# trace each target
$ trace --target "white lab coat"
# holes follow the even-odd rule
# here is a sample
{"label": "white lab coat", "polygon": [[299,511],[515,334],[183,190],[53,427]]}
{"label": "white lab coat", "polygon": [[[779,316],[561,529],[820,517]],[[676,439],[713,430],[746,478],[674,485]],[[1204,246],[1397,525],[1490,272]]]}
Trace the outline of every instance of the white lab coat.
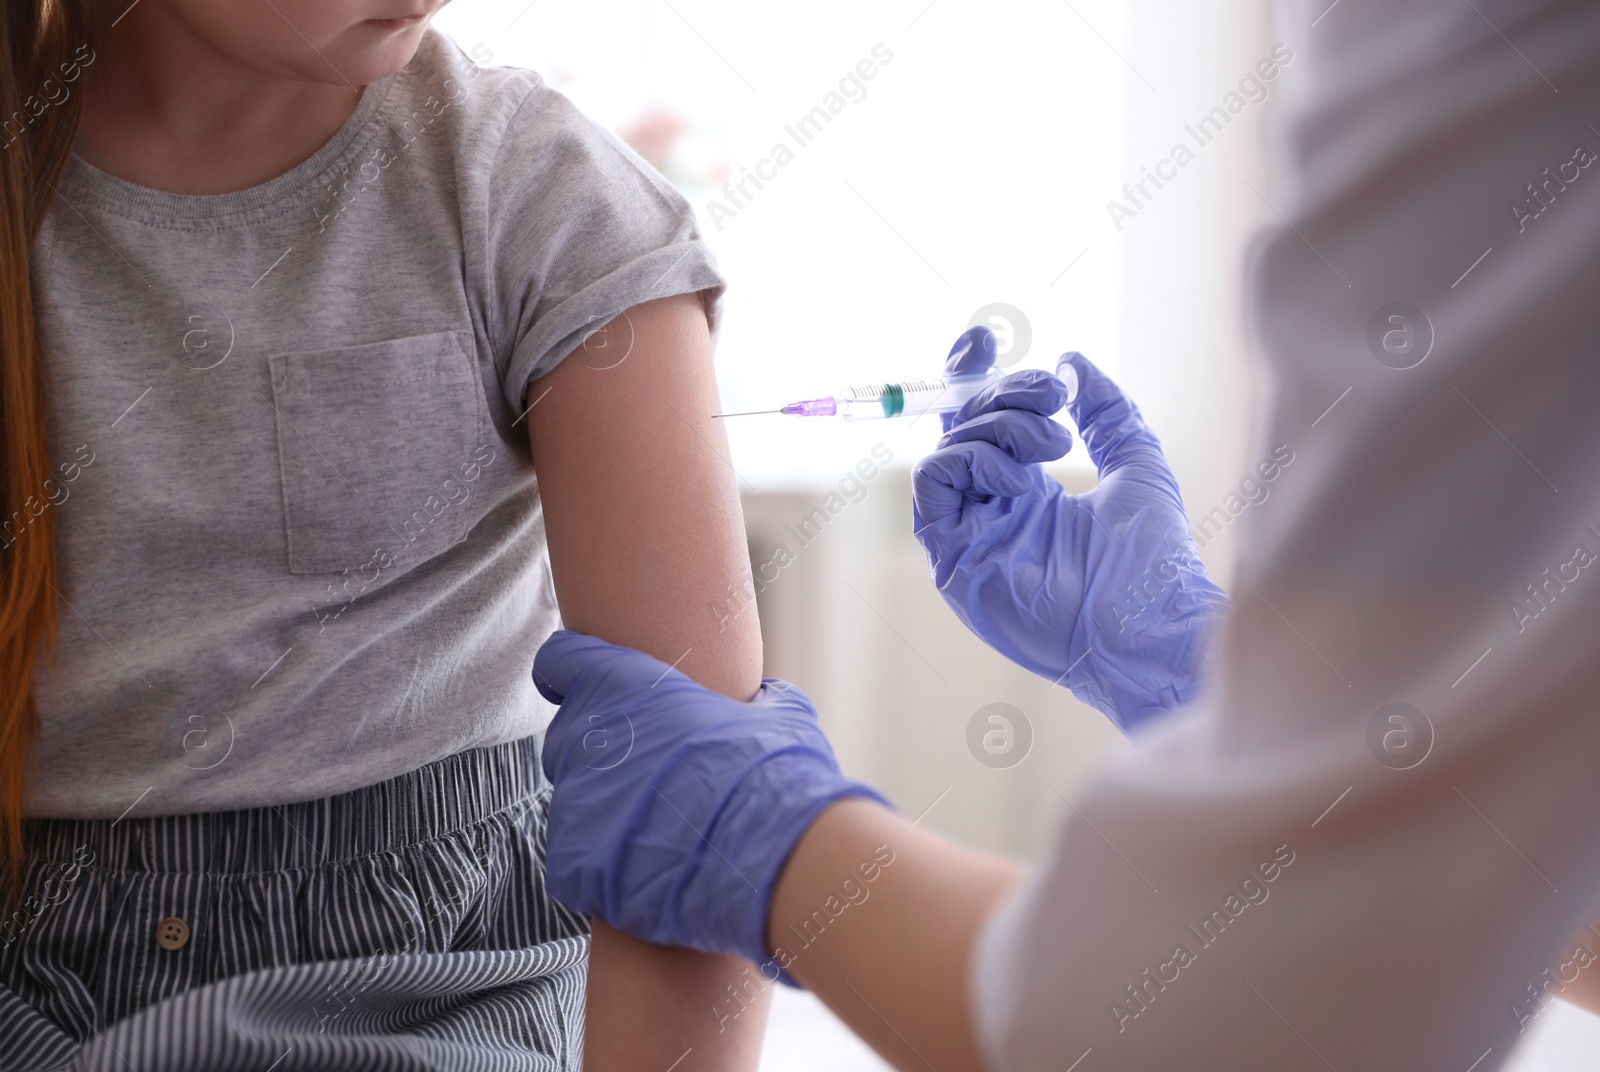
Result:
{"label": "white lab coat", "polygon": [[[1297,54],[1282,80],[1301,83],[1287,133],[1288,182],[1269,196],[1290,223],[1264,235],[1251,264],[1254,312],[1273,396],[1266,445],[1289,444],[1297,459],[1265,505],[1249,511],[1234,614],[1220,642],[1216,689],[1203,707],[1155,727],[1097,775],[1064,824],[1049,862],[987,925],[971,977],[971,995],[988,1060],[996,1072],[1148,1070],[1486,1072],[1499,1066],[1554,993],[1580,971],[1600,972],[1600,930],[1582,930],[1600,911],[1600,274],[1600,167],[1577,161],[1600,154],[1600,5],[1582,0],[1341,0],[1286,4],[1278,34]],[[1424,311],[1434,340],[1420,365],[1423,324],[1407,310],[1368,333],[1376,312],[1399,302]]]}

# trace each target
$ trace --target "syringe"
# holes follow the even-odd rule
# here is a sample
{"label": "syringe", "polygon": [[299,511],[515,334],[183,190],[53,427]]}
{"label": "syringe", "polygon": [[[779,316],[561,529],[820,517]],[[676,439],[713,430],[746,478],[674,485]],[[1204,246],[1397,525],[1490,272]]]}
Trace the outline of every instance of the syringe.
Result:
{"label": "syringe", "polygon": [[[713,418],[766,414],[808,416],[840,416],[847,420],[858,420],[954,412],[991,383],[1007,374],[1000,369],[990,368],[976,375],[869,384],[846,388],[832,396],[794,402],[778,409],[717,414]],[[1067,383],[1069,403],[1076,396],[1078,389],[1077,377],[1071,365],[1063,365],[1056,374]]]}
{"label": "syringe", "polygon": [[848,421],[953,412],[1003,374],[998,370],[990,369],[980,375],[867,384],[845,388],[834,395],[795,402],[777,409],[713,415],[718,418],[762,414],[780,414],[802,416],[839,416]]}

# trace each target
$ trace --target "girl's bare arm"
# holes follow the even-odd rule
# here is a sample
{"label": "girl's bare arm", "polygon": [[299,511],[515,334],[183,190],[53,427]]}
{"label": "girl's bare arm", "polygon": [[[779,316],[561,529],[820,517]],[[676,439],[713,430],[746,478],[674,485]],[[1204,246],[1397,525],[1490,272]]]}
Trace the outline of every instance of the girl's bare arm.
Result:
{"label": "girl's bare arm", "polygon": [[[762,661],[759,625],[748,595],[749,569],[742,514],[724,434],[710,415],[719,411],[706,314],[700,297],[688,294],[636,305],[602,329],[529,389],[529,436],[543,501],[558,602],[566,626],[654,654],[712,689],[747,700],[760,685]],[[667,1068],[681,1059],[676,1071],[754,1069],[766,1014],[766,997],[733,1005],[726,989],[747,979],[739,960],[648,945],[595,922],[587,1001],[586,1068],[600,1072]]]}

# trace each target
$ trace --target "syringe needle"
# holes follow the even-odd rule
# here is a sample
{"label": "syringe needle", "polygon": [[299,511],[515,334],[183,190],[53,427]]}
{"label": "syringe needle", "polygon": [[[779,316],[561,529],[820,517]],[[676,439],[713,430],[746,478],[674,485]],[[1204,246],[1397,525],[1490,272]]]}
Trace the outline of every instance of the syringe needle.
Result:
{"label": "syringe needle", "polygon": [[733,413],[724,413],[712,415],[712,419],[751,415],[783,413],[783,409],[770,409],[772,410],[754,411],[749,411]]}

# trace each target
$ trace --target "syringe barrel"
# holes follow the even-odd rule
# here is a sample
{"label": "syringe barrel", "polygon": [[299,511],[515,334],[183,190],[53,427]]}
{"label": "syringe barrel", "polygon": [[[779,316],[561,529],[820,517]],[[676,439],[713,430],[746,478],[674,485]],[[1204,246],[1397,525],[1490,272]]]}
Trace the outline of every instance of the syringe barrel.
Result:
{"label": "syringe barrel", "polygon": [[851,386],[835,394],[839,414],[846,420],[859,420],[953,412],[1001,375],[996,369],[986,373],[968,377],[948,377]]}

